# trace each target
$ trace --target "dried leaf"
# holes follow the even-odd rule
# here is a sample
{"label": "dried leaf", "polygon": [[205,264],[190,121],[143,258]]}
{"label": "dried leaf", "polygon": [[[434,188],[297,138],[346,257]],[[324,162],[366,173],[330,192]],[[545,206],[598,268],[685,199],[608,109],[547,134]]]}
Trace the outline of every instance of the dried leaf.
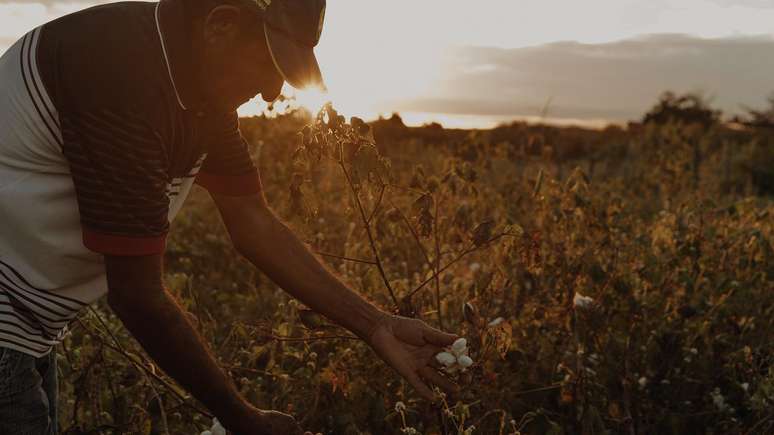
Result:
{"label": "dried leaf", "polygon": [[487,220],[477,225],[472,234],[472,240],[475,246],[478,247],[484,244],[490,240],[492,236],[492,232],[495,226],[495,222],[492,220]]}

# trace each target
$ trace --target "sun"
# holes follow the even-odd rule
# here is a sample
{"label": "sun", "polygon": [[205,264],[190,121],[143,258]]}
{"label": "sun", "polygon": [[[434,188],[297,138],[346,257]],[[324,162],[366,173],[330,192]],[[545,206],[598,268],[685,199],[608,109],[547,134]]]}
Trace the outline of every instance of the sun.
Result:
{"label": "sun", "polygon": [[318,113],[327,102],[332,102],[332,97],[330,93],[320,88],[308,88],[310,89],[298,90],[294,90],[294,92],[289,96],[294,99],[298,107],[302,107],[310,111],[314,115]]}

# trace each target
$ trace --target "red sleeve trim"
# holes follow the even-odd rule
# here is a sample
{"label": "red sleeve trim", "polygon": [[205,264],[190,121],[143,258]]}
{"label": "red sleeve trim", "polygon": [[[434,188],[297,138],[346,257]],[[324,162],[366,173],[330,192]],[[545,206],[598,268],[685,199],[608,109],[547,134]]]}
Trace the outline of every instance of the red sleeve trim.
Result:
{"label": "red sleeve trim", "polygon": [[259,173],[255,172],[242,175],[216,175],[203,172],[198,172],[195,182],[206,189],[211,193],[229,196],[244,196],[256,194],[262,192],[262,186]]}
{"label": "red sleeve trim", "polygon": [[133,256],[148,255],[163,253],[165,249],[166,234],[154,237],[134,237],[110,235],[95,232],[84,228],[83,233],[83,240],[84,246],[93,251],[104,254],[113,255]]}

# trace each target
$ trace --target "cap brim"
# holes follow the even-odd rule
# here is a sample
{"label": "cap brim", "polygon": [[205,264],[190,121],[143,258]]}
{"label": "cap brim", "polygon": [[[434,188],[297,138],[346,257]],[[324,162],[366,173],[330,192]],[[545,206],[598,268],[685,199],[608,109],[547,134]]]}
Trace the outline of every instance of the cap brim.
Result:
{"label": "cap brim", "polygon": [[320,69],[312,48],[303,46],[295,42],[283,33],[264,24],[264,31],[269,49],[275,66],[286,81],[296,89],[315,88],[325,89]]}

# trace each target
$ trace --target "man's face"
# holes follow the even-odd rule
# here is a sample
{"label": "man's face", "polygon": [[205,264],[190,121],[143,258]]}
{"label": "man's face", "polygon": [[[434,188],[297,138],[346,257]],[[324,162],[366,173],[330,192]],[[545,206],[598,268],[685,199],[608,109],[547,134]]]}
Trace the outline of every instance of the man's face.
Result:
{"label": "man's face", "polygon": [[220,109],[233,110],[260,93],[265,101],[273,101],[279,96],[284,80],[274,65],[262,29],[240,29],[239,10],[228,6],[220,6],[212,11],[204,25],[204,43],[202,61],[202,85],[208,100]]}

